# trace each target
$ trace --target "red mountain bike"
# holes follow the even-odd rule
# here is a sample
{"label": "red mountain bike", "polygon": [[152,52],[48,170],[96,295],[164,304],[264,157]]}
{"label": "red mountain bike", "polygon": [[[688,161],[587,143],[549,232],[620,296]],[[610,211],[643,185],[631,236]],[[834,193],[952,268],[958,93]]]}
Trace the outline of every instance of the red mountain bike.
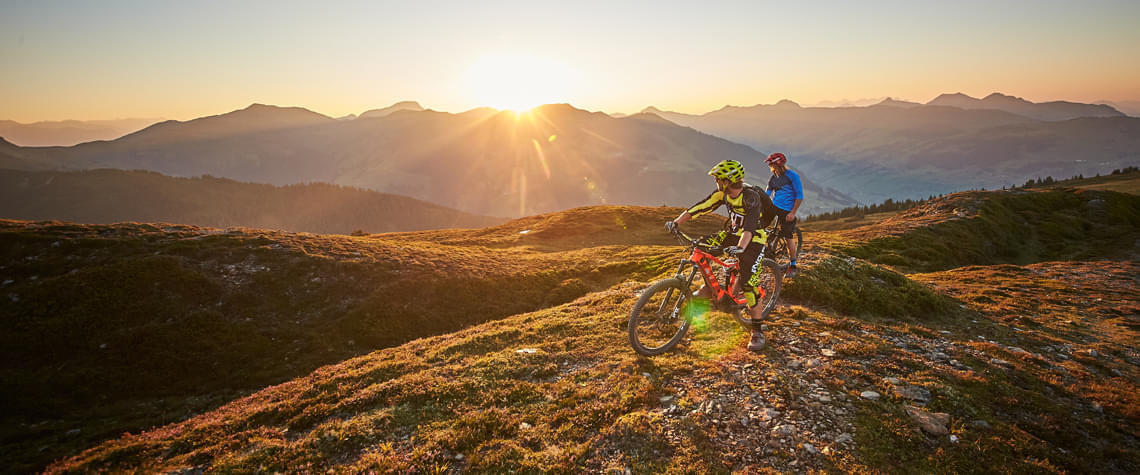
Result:
{"label": "red mountain bike", "polygon": [[[751,329],[752,318],[745,312],[746,300],[742,294],[730,295],[740,275],[738,258],[730,257],[721,260],[716,257],[723,254],[723,248],[706,246],[678,230],[672,233],[691,249],[690,255],[681,261],[675,276],[658,281],[642,292],[632,311],[628,324],[629,340],[635,352],[647,356],[655,356],[672,349],[683,339],[695,317],[713,308],[732,314],[735,320],[746,329]],[[762,306],[764,317],[775,308],[782,281],[782,267],[771,259],[763,258],[755,271],[761,278],[757,291],[757,305]]]}

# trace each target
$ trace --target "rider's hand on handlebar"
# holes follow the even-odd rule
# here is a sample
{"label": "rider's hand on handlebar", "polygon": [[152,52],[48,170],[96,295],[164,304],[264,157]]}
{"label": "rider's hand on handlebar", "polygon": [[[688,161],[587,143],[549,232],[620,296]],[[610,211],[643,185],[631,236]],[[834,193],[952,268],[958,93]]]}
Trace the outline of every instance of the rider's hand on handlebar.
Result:
{"label": "rider's hand on handlebar", "polygon": [[674,221],[669,221],[665,223],[665,228],[670,232],[674,232],[676,231],[678,226],[676,222]]}
{"label": "rider's hand on handlebar", "polygon": [[738,246],[729,246],[724,249],[725,253],[732,256],[735,256],[743,253],[744,249]]}

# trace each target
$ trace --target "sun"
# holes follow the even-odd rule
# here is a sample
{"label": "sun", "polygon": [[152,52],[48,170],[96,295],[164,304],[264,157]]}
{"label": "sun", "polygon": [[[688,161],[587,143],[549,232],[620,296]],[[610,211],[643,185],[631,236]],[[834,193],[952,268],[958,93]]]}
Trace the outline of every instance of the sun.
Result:
{"label": "sun", "polygon": [[558,61],[547,58],[521,55],[493,55],[479,58],[466,72],[465,80],[475,100],[481,105],[503,110],[525,111],[539,105],[558,102],[567,102],[579,78],[578,73],[568,66]]}

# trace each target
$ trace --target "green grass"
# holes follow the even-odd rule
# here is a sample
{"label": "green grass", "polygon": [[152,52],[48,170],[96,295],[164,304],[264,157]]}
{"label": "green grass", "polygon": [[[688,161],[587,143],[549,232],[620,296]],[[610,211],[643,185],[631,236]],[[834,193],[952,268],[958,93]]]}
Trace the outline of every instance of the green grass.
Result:
{"label": "green grass", "polygon": [[985,196],[974,216],[939,222],[932,225],[909,230],[901,235],[876,238],[866,241],[835,244],[835,249],[848,255],[895,267],[906,272],[928,272],[968,265],[999,264],[1003,263],[1024,264],[1046,260],[1083,260],[1095,258],[1128,256],[1133,252],[1134,242],[1140,238],[1140,196],[1105,191],[1037,190],[1008,192],[966,193],[951,196],[949,200],[970,200]]}

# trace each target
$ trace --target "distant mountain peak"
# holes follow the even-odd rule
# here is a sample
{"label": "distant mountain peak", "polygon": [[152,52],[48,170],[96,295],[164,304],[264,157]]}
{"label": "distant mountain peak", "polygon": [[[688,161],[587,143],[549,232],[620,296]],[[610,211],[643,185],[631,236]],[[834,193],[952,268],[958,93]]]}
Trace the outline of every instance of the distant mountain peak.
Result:
{"label": "distant mountain peak", "polygon": [[799,104],[791,100],[787,99],[783,99],[774,104],[775,107],[794,108],[802,108]]}
{"label": "distant mountain peak", "polygon": [[956,93],[944,93],[927,103],[927,105],[936,105],[959,106],[963,104],[972,104],[979,101],[978,99],[963,93],[958,92]]}
{"label": "distant mountain peak", "polygon": [[894,99],[890,97],[888,97],[874,105],[880,106],[897,107],[913,107],[920,106],[920,103],[901,100]]}
{"label": "distant mountain peak", "polygon": [[384,108],[368,110],[360,114],[357,118],[362,119],[384,117],[399,111],[421,111],[425,110],[417,101],[401,101],[395,103],[390,106]]}

